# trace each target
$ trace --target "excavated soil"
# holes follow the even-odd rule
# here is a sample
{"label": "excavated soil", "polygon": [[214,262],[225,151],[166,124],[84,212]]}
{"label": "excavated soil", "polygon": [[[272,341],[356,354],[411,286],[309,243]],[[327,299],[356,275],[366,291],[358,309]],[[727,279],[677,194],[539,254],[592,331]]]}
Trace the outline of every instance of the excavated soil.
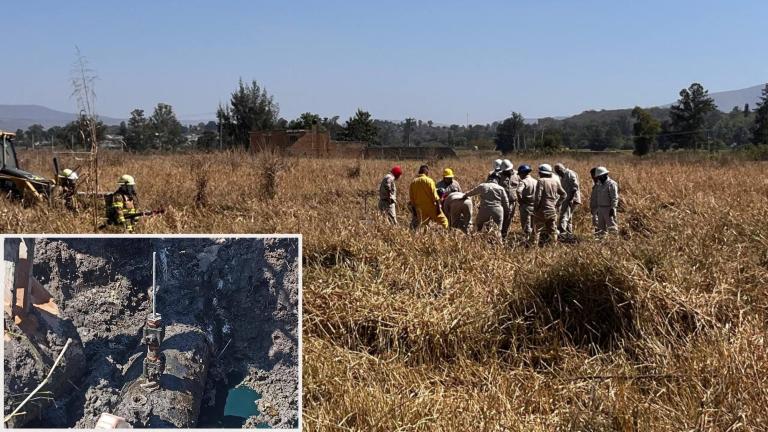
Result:
{"label": "excavated soil", "polygon": [[[61,239],[37,239],[33,274],[55,298],[62,317],[71,321],[71,328],[64,334],[82,345],[84,372],[38,417],[28,422],[24,427],[65,427],[92,428],[102,411],[125,417],[135,427],[216,427],[228,388],[246,386],[261,395],[257,402],[259,414],[247,418],[242,427],[266,426],[287,428],[298,427],[298,363],[299,243],[294,238],[254,239],[135,238],[87,239],[65,238]],[[141,342],[144,321],[151,308],[149,297],[153,251],[157,253],[158,312],[162,315],[167,328],[162,348],[168,361],[160,389],[149,393],[137,385],[146,348]],[[10,349],[5,343],[5,392],[38,383],[43,375],[39,361],[22,349]]]}

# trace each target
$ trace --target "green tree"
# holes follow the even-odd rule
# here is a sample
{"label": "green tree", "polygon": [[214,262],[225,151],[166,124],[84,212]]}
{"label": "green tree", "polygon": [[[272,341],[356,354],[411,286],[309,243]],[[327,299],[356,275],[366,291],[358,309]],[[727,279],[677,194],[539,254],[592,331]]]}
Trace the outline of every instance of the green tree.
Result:
{"label": "green tree", "polygon": [[557,152],[561,150],[563,146],[562,143],[562,133],[558,130],[548,130],[544,132],[542,141],[540,146],[540,150],[547,154],[552,154]]}
{"label": "green tree", "polygon": [[35,145],[37,142],[42,141],[45,137],[45,129],[42,125],[38,124],[33,124],[27,128],[26,135],[29,139],[31,145]]}
{"label": "green tree", "polygon": [[299,118],[288,123],[288,129],[312,129],[313,125],[321,125],[321,120],[320,115],[307,112],[301,114]]}
{"label": "green tree", "polygon": [[511,116],[507,118],[497,127],[496,131],[495,140],[496,150],[500,150],[504,155],[519,148],[520,135],[522,134],[525,124],[523,116],[517,112],[512,112]]}
{"label": "green tree", "polygon": [[634,143],[634,154],[638,156],[642,156],[654,149],[657,137],[661,129],[661,123],[648,113],[637,105],[632,112],[632,116],[635,120],[633,125]]}
{"label": "green tree", "polygon": [[170,150],[174,150],[184,143],[184,138],[182,135],[182,125],[177,119],[171,105],[159,102],[149,120],[150,130],[154,135],[154,142],[161,151]]}
{"label": "green tree", "polygon": [[218,137],[216,133],[208,130],[204,130],[201,135],[197,138],[196,145],[197,149],[204,149],[208,150],[216,148],[218,145]]}
{"label": "green tree", "polygon": [[410,147],[411,144],[411,135],[415,128],[415,122],[416,122],[414,118],[406,118],[403,124],[403,137],[402,139],[403,143]]}
{"label": "green tree", "polygon": [[768,84],[766,84],[762,91],[762,96],[760,102],[758,102],[755,114],[754,124],[752,128],[752,144],[768,144]]}
{"label": "green tree", "polygon": [[687,89],[682,89],[679,94],[681,98],[670,109],[670,115],[671,127],[675,135],[673,138],[679,148],[690,149],[696,149],[703,146],[706,141],[705,128],[708,115],[717,109],[713,99],[708,95],[708,91],[699,83],[694,83]]}
{"label": "green tree", "polygon": [[125,138],[126,148],[133,151],[142,151],[148,148],[151,141],[152,132],[149,121],[144,115],[144,110],[136,109],[131,112],[127,127],[127,132]]}
{"label": "green tree", "polygon": [[257,130],[267,130],[274,129],[278,120],[279,106],[267,92],[266,89],[262,89],[254,79],[250,85],[244,84],[241,78],[237,91],[232,93],[229,105],[224,107],[220,106],[217,111],[217,116],[222,127],[222,134],[227,145],[240,145],[247,148],[250,144],[250,132]]}
{"label": "green tree", "polygon": [[370,113],[359,108],[356,112],[354,116],[350,118],[347,122],[344,133],[344,140],[351,141],[361,141],[371,143],[375,143],[378,133],[378,127],[375,125]]}
{"label": "green tree", "polygon": [[125,121],[121,121],[119,127],[118,131],[118,135],[122,136],[124,138],[127,136],[128,132],[127,126]]}
{"label": "green tree", "polygon": [[339,116],[334,116],[330,118],[327,117],[323,118],[321,123],[324,129],[328,131],[331,139],[337,139],[343,130],[342,126],[338,124]]}

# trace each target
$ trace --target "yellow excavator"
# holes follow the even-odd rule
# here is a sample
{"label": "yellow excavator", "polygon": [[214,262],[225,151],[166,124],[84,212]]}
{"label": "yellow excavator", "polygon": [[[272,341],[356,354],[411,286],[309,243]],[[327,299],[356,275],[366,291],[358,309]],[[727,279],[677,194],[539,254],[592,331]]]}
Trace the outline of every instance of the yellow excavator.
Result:
{"label": "yellow excavator", "polygon": [[40,202],[47,201],[50,203],[53,195],[53,191],[56,185],[55,181],[33,174],[22,169],[19,166],[14,143],[16,135],[13,133],[0,130],[0,144],[2,147],[0,154],[0,192],[30,202]]}

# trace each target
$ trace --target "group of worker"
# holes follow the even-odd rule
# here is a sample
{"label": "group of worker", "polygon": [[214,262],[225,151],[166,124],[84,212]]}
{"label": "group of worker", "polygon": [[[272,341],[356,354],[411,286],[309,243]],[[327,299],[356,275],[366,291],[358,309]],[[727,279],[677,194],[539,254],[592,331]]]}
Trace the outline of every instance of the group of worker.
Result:
{"label": "group of worker", "polygon": [[[138,198],[134,176],[125,174],[118,179],[118,187],[116,191],[105,195],[107,224],[127,233],[132,233],[139,214],[137,210]],[[60,188],[59,197],[67,209],[75,212],[79,209],[77,188],[79,177],[77,173],[71,169],[67,168],[58,173],[57,183]]]}
{"label": "group of worker", "polygon": [[[410,183],[408,206],[411,212],[411,228],[416,229],[432,221],[446,228],[453,227],[468,233],[474,207],[470,197],[479,196],[480,202],[474,221],[474,229],[479,232],[489,227],[492,221],[498,228],[501,239],[506,238],[518,207],[521,227],[526,243],[541,244],[558,240],[559,236],[573,236],[573,214],[581,203],[581,193],[578,174],[561,163],[553,165],[541,164],[538,168],[538,180],[532,176],[532,168],[524,163],[515,170],[512,162],[507,159],[496,159],[485,181],[468,191],[463,191],[451,168],[444,168],[442,180],[437,183],[429,176],[429,167],[425,165],[420,166],[417,175]],[[617,211],[619,199],[619,190],[617,182],[610,178],[608,169],[600,166],[590,169],[593,184],[590,206],[595,235],[601,237],[607,233],[618,233]],[[378,210],[393,224],[397,224],[396,211],[397,196],[396,182],[402,174],[402,167],[396,166],[380,181]]]}

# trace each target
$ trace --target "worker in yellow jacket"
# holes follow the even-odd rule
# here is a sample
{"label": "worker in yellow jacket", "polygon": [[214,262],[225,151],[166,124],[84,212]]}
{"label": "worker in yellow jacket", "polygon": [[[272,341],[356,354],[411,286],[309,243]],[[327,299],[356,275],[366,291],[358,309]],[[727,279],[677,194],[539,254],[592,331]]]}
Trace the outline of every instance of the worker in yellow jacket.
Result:
{"label": "worker in yellow jacket", "polygon": [[429,169],[427,165],[423,165],[419,168],[418,175],[412,181],[409,188],[409,207],[412,213],[411,229],[415,229],[431,221],[435,222],[448,229],[448,221],[442,211],[434,180],[428,176]]}

